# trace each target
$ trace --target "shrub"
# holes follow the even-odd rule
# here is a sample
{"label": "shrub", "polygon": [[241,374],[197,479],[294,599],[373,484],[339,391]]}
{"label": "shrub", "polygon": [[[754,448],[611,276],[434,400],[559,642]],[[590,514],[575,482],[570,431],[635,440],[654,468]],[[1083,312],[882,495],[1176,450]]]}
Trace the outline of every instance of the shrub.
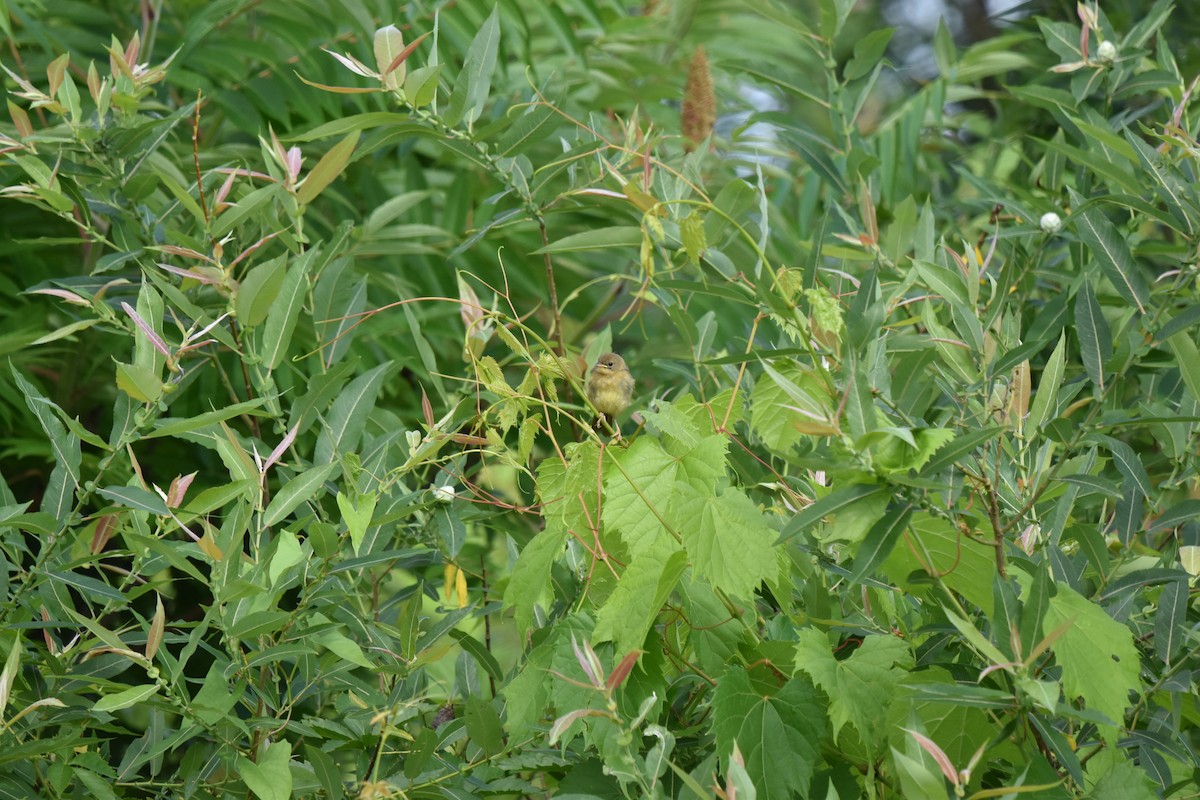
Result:
{"label": "shrub", "polygon": [[[5,460],[0,483],[0,740],[0,787],[12,797],[385,796],[1184,797],[1194,784],[1196,620],[1191,593],[1200,566],[1196,426],[1200,421],[1193,90],[1171,54],[1169,1],[1116,28],[1096,5],[1020,24],[960,51],[943,25],[931,43],[938,73],[921,85],[903,85],[887,56],[892,33],[846,2],[823,2],[811,19],[770,1],[536,6],[414,3],[394,22],[362,4],[207,4],[185,19],[150,5],[137,34],[106,7],[12,8],[3,160],[8,385],[0,387]],[[595,427],[584,389],[587,365],[615,348],[638,378],[632,412]],[[123,33],[106,47],[89,33],[102,23]]]}

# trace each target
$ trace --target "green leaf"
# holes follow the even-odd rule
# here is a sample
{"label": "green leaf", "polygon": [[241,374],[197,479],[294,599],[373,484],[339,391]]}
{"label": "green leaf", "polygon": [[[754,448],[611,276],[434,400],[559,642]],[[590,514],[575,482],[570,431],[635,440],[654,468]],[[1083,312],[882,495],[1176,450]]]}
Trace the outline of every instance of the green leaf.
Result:
{"label": "green leaf", "polygon": [[593,440],[581,443],[568,444],[564,449],[564,455],[568,460],[566,464],[558,458],[546,458],[537,468],[537,490],[538,496],[545,509],[547,524],[554,522],[566,529],[584,530],[594,526],[598,492],[597,477],[600,470],[600,448]]}
{"label": "green leaf", "polygon": [[302,434],[317,420],[319,413],[328,407],[340,393],[344,386],[346,380],[354,371],[356,364],[350,360],[339,362],[327,371],[314,376],[307,381],[307,390],[293,401],[288,419],[287,429],[297,429],[297,435]]}
{"label": "green leaf", "polygon": [[[431,64],[410,71],[405,80],[404,91],[409,101],[414,108],[422,108],[432,103],[436,96],[439,83],[439,78],[444,66],[440,64]],[[430,136],[430,132],[425,130],[420,125],[412,125],[413,132]]]}
{"label": "green leaf", "polygon": [[987,427],[966,433],[960,434],[948,444],[938,447],[934,455],[920,472],[924,476],[928,477],[936,475],[943,470],[951,467],[963,457],[970,455],[981,445],[998,437],[1004,429],[1000,427]]}
{"label": "green leaf", "polygon": [[812,534],[814,539],[826,545],[841,541],[853,546],[860,545],[869,532],[885,515],[891,501],[890,493],[882,491],[866,495],[856,502],[840,509],[827,524],[823,525]]}
{"label": "green leaf", "polygon": [[342,515],[342,520],[346,524],[352,544],[354,554],[358,554],[376,506],[377,496],[374,492],[361,495],[353,500],[339,492],[336,497],[337,504]]}
{"label": "green leaf", "polygon": [[991,584],[995,569],[995,553],[994,548],[964,536],[950,521],[933,517],[925,513],[916,513],[910,521],[902,546],[895,547],[880,567],[895,584],[916,595],[922,595],[931,586],[926,582],[910,582],[909,578],[915,573],[939,577],[946,586],[980,608],[990,617],[992,613],[994,600]]}
{"label": "green leaf", "polygon": [[635,226],[615,226],[595,229],[567,236],[529,253],[532,255],[587,251],[592,250],[604,250],[620,247],[639,247],[643,237],[642,228]]}
{"label": "green leaf", "polygon": [[[72,770],[76,779],[83,785],[89,797],[99,800],[119,800],[113,789],[111,780],[89,770],[76,767]],[[5,13],[1,8],[0,13]]]}
{"label": "green leaf", "polygon": [[776,537],[756,505],[740,490],[729,486],[717,497],[698,491],[684,492],[672,510],[672,518],[680,520],[679,529],[692,564],[698,576],[705,578],[717,589],[738,598],[752,598],[758,586],[776,575],[777,567],[773,542]]}
{"label": "green leaf", "polygon": [[1154,640],[1156,653],[1165,666],[1170,668],[1186,637],[1184,626],[1188,604],[1189,589],[1186,574],[1181,572],[1180,579],[1166,584],[1161,591],[1155,616],[1155,636]]}
{"label": "green leaf", "polygon": [[1111,356],[1112,346],[1110,331],[1089,282],[1084,281],[1076,297],[1074,313],[1077,336],[1079,340],[1082,361],[1089,377],[1100,390],[1104,390],[1104,365]]}
{"label": "green leaf", "polygon": [[943,612],[963,637],[990,661],[992,665],[1007,663],[1009,659],[986,637],[969,621],[963,619],[948,608],[943,607]]}
{"label": "green leaf", "polygon": [[261,483],[261,478],[257,466],[245,449],[240,439],[225,423],[219,423],[221,429],[220,433],[214,433],[213,438],[218,454],[229,471],[232,478],[236,481],[253,481],[256,485]]}
{"label": "green leaf", "polygon": [[1184,383],[1191,395],[1194,402],[1200,403],[1200,351],[1187,331],[1179,331],[1168,338],[1167,342],[1173,353]]}
{"label": "green leaf", "polygon": [[435,529],[441,542],[443,554],[449,559],[457,558],[467,539],[467,528],[462,516],[462,504],[439,504],[432,513]]}
{"label": "green leaf", "polygon": [[687,558],[683,551],[664,548],[661,553],[644,553],[629,564],[621,574],[620,580],[597,614],[593,638],[594,643],[613,641],[617,653],[626,653],[642,648],[647,634],[668,597],[674,589],[687,566]]}
{"label": "green leaf", "polygon": [[275,302],[270,306],[262,332],[262,347],[260,356],[267,369],[274,370],[281,364],[288,350],[308,288],[307,276],[319,252],[316,248],[309,250],[288,269],[280,285]]}
{"label": "green leaf", "polygon": [[1132,447],[1126,443],[1109,436],[1094,436],[1094,440],[1104,445],[1112,453],[1117,470],[1128,480],[1132,482],[1144,497],[1152,497],[1152,484],[1139,457]]}
{"label": "green leaf", "polygon": [[213,662],[201,684],[200,690],[193,698],[189,708],[201,721],[213,726],[222,722],[240,699],[246,688],[245,683],[241,681],[231,684],[229,679],[224,676],[224,668],[229,664],[219,659]]}
{"label": "green leaf", "polygon": [[452,638],[483,667],[489,676],[498,682],[502,682],[505,677],[504,672],[493,654],[488,650],[486,645],[470,635],[458,629],[454,629],[449,632],[450,637]]}
{"label": "green leaf", "polygon": [[407,113],[387,112],[367,112],[338,118],[307,131],[291,136],[283,141],[290,142],[308,142],[348,133],[376,128],[384,128],[392,134],[419,135],[431,135],[431,128],[419,122],[415,122],[412,116]]}
{"label": "green leaf", "polygon": [[1163,530],[1172,529],[1200,518],[1200,499],[1192,499],[1182,501],[1170,507],[1149,525],[1146,529],[1148,533],[1155,533]]}
{"label": "green leaf", "polygon": [[278,533],[276,547],[268,567],[268,579],[272,587],[277,585],[281,576],[285,574],[287,570],[303,561],[304,557],[303,551],[295,534],[290,530],[283,530]]}
{"label": "green leaf", "polygon": [[1186,226],[1186,234],[1194,235],[1194,224],[1186,207],[1189,203],[1189,187],[1175,169],[1164,163],[1165,159],[1157,150],[1127,127],[1124,132],[1127,140],[1136,150],[1136,154],[1145,173],[1153,177],[1159,188],[1159,193],[1175,217]]}
{"label": "green leaf", "polygon": [[[267,610],[249,613],[239,618],[228,629],[229,635],[240,639],[252,639],[262,636],[270,636],[283,629],[291,620],[291,616],[286,612],[274,610]],[[272,585],[276,584],[279,576],[287,567],[292,566],[288,562],[300,554],[295,536],[291,534],[290,545],[281,540],[271,564],[268,576]],[[260,651],[252,658],[257,663],[270,663],[275,660],[289,657],[287,650],[282,653],[273,650],[267,651]],[[288,553],[289,548],[293,553]]]}
{"label": "green leaf", "polygon": [[270,744],[265,750],[261,751],[257,763],[243,756],[238,756],[236,761],[238,773],[249,788],[259,800],[290,800],[292,793],[292,777],[289,765],[292,744],[284,738]]}
{"label": "green leaf", "polygon": [[912,512],[912,505],[901,508],[892,508],[870,529],[855,555],[853,573],[850,580],[852,585],[860,582],[874,572],[875,568],[884,561],[906,528]]}
{"label": "green leaf", "polygon": [[0,673],[0,719],[5,719],[5,713],[20,666],[20,660],[23,648],[21,638],[19,634],[14,637],[3,669]]}
{"label": "green leaf", "polygon": [[82,330],[86,330],[98,324],[101,324],[102,320],[93,318],[89,319],[79,320],[61,327],[50,333],[42,336],[30,342],[30,346],[35,346],[49,343],[70,337],[74,334]]}
{"label": "green leaf", "polygon": [[914,699],[941,704],[997,710],[1012,708],[1013,698],[1012,693],[982,687],[953,683],[924,683],[910,686]]}
{"label": "green leaf", "polygon": [[1082,697],[1089,709],[1101,713],[1114,724],[1100,726],[1101,735],[1110,746],[1114,745],[1124,720],[1125,711],[1130,707],[1129,692],[1141,690],[1140,661],[1130,629],[1115,621],[1098,606],[1063,584],[1057,584],[1057,595],[1051,598],[1043,623],[1042,634],[1048,635],[1064,623],[1072,623],[1051,648],[1061,669],[1064,692],[1068,698]]}
{"label": "green leaf", "polygon": [[471,696],[466,699],[464,715],[467,733],[473,743],[477,745],[489,756],[504,752],[504,733],[499,714],[492,703],[477,696]]}
{"label": "green leaf", "polygon": [[882,635],[868,635],[850,657],[839,660],[834,657],[827,635],[813,627],[799,630],[796,645],[796,666],[811,677],[815,685],[823,690],[830,699],[829,714],[835,741],[844,725],[851,723],[871,752],[878,754],[888,731],[885,722],[888,709],[897,687],[914,663],[907,644],[897,637]]}
{"label": "green leaf", "polygon": [[534,648],[519,666],[513,677],[501,691],[507,703],[507,729],[510,739],[518,741],[530,734],[542,715],[549,697],[550,685],[548,677],[553,650],[550,641],[544,640],[542,644]]}
{"label": "green leaf", "polygon": [[136,487],[126,486],[115,486],[97,489],[97,493],[126,507],[149,512],[157,516],[166,516],[170,513],[163,499],[157,494]]}
{"label": "green leaf", "polygon": [[233,404],[188,418],[162,418],[157,421],[153,431],[143,435],[144,440],[193,432],[242,415],[248,415],[266,402],[265,398],[256,398],[248,401]]}
{"label": "green leaf", "polygon": [[864,441],[866,435],[875,431],[877,427],[877,418],[871,393],[870,380],[867,375],[865,365],[856,357],[852,357],[845,367],[847,382],[844,391],[845,401],[842,405],[850,436],[856,443]]}
{"label": "green leaf", "polygon": [[523,549],[513,569],[504,594],[504,604],[514,609],[514,621],[520,631],[527,631],[532,624],[534,606],[547,590],[550,584],[550,571],[555,561],[562,556],[567,537],[567,529],[555,524],[538,533]]}
{"label": "green leaf", "polygon": [[1200,305],[1185,308],[1165,322],[1154,334],[1154,342],[1164,342],[1181,331],[1187,330],[1194,325],[1200,323]]}
{"label": "green leaf", "polygon": [[512,157],[522,153],[554,133],[559,124],[560,118],[555,105],[540,102],[531,106],[518,116],[513,124],[502,136],[497,146],[498,153],[504,157]]}
{"label": "green leaf", "polygon": [[1140,767],[1128,760],[1121,759],[1107,769],[1105,760],[1095,765],[1089,762],[1088,779],[1095,779],[1098,773],[1102,773],[1089,796],[1089,800],[1156,800],[1160,795],[1157,786],[1147,773],[1144,767]]}
{"label": "green leaf", "polygon": [[386,362],[356,378],[341,392],[333,403],[325,420],[325,424],[317,441],[313,460],[315,464],[323,463],[355,450],[369,414],[374,407],[377,396],[391,368],[391,362]]}
{"label": "green leaf", "polygon": [[[1098,210],[1088,210],[1072,215],[1077,233],[1087,246],[1099,265],[1124,300],[1138,308],[1139,312],[1144,314],[1149,300],[1149,293],[1145,280],[1133,258],[1126,242],[1118,233],[1114,225]],[[1077,205],[1082,204],[1082,198],[1075,195],[1072,202]]]}
{"label": "green leaf", "polygon": [[617,530],[635,557],[646,551],[659,552],[662,545],[671,547],[673,543],[664,526],[669,505],[674,495],[678,464],[662,447],[658,442],[650,437],[638,437],[627,450],[615,456],[616,464],[606,470],[602,519],[605,526]]}
{"label": "green leaf", "polygon": [[933,758],[910,738],[906,743],[909,751],[903,752],[893,747],[891,753],[900,783],[901,796],[935,798],[945,791],[945,779],[932,762]]}
{"label": "green leaf", "polygon": [[1058,392],[1062,385],[1065,369],[1066,336],[1064,332],[1042,371],[1026,423],[1028,431],[1037,431],[1046,423],[1058,417]]}
{"label": "green leaf", "polygon": [[340,768],[329,754],[322,750],[310,741],[305,744],[305,753],[308,761],[328,800],[341,800],[344,794]]}
{"label": "green leaf", "polygon": [[361,648],[356,642],[336,630],[328,630],[314,637],[314,640],[344,660],[361,667],[374,669],[375,665],[366,657]]}
{"label": "green leaf", "polygon": [[820,744],[826,733],[827,722],[815,690],[806,680],[791,679],[777,692],[769,692],[751,682],[750,674],[742,667],[732,667],[720,677],[712,700],[713,726],[719,758],[727,771],[735,743],[744,759],[746,769],[758,790],[758,800],[789,800],[797,795],[806,799],[814,770],[821,763]]}
{"label": "green leaf", "polygon": [[871,72],[875,67],[886,51],[887,46],[895,32],[893,28],[881,28],[870,33],[858,40],[854,45],[853,56],[843,69],[843,79],[848,82],[856,80]]}
{"label": "green leaf", "polygon": [[119,389],[134,400],[143,403],[150,403],[155,402],[163,395],[163,384],[158,372],[148,367],[127,364],[117,361],[116,366],[116,383]]}
{"label": "green leaf", "polygon": [[[1057,138],[1042,143],[1048,151],[1061,155],[1067,163],[1083,166],[1108,183],[1110,187],[1119,188],[1132,195],[1137,195],[1144,190],[1138,180],[1130,171],[1115,163],[1107,160],[1100,152],[1086,148],[1074,147]],[[1030,92],[1027,87],[1023,95],[1039,100],[1049,97],[1051,102],[1060,96],[1051,90],[1034,91]],[[1082,198],[1072,197],[1072,204],[1076,207],[1082,203]]]}
{"label": "green leaf", "polygon": [[107,695],[96,702],[92,708],[92,712],[99,713],[105,712],[109,713],[129,707],[142,702],[157,693],[157,685],[151,684],[130,688],[114,694]]}
{"label": "green leaf", "polygon": [[947,79],[953,79],[953,71],[957,58],[957,50],[953,36],[946,24],[945,18],[940,18],[933,39],[933,45],[935,60],[940,75]]}
{"label": "green leaf", "polygon": [[265,321],[279,293],[285,274],[285,259],[281,256],[252,268],[241,282],[237,291],[235,312],[239,322],[246,327],[256,327]]}
{"label": "green leaf", "polygon": [[94,578],[72,572],[60,572],[47,570],[45,574],[53,580],[75,588],[86,596],[106,604],[111,602],[124,605],[126,601],[125,596],[117,589],[104,582]]}
{"label": "green leaf", "polygon": [[336,470],[340,469],[340,462],[332,461],[320,466],[314,467],[294,477],[282,486],[273,498],[264,513],[263,524],[268,527],[272,527],[281,521],[297,507],[311,498],[321,486]]}
{"label": "green leaf", "polygon": [[49,442],[55,461],[55,465],[46,484],[40,508],[42,512],[50,514],[60,523],[65,522],[74,506],[76,492],[79,486],[82,455],[80,438],[68,431],[55,412],[59,409],[52,403],[10,363],[10,369],[27,405],[37,419]]}
{"label": "green leaf", "polygon": [[913,265],[924,283],[938,295],[954,305],[965,306],[969,303],[968,293],[962,274],[956,269],[951,269],[936,263],[913,260]]}
{"label": "green leaf", "polygon": [[713,434],[698,439],[690,448],[675,444],[667,438],[664,443],[666,450],[678,459],[678,479],[697,491],[710,495],[716,493],[719,482],[725,477],[728,454],[729,439],[725,435]]}
{"label": "green leaf", "polygon": [[780,539],[781,543],[810,528],[827,516],[835,514],[844,509],[855,506],[869,496],[883,493],[883,488],[874,484],[854,484],[834,491],[803,509],[784,528]]}
{"label": "green leaf", "polygon": [[905,428],[881,427],[875,433],[876,439],[871,448],[875,468],[878,474],[891,475],[906,473],[912,471],[919,471],[942,447],[955,439],[955,433],[949,428],[924,428],[913,431]]}
{"label": "green leaf", "polygon": [[360,130],[353,130],[324,154],[300,185],[296,193],[297,200],[303,205],[308,205],[328,187],[342,173],[352,157],[361,134]]}
{"label": "green leaf", "polygon": [[445,114],[445,123],[453,127],[464,121],[469,128],[478,119],[489,96],[492,75],[496,65],[500,35],[499,13],[497,4],[476,35],[468,51],[463,68],[458,75]]}
{"label": "green leaf", "polygon": [[708,246],[706,236],[703,215],[698,209],[686,216],[680,225],[680,234],[682,243],[692,267],[699,267],[701,258]]}
{"label": "green leaf", "polygon": [[814,374],[793,365],[783,365],[778,370],[763,362],[766,375],[756,381],[751,397],[751,426],[768,447],[779,453],[785,453],[807,436],[828,436],[837,432],[834,410],[826,388]]}

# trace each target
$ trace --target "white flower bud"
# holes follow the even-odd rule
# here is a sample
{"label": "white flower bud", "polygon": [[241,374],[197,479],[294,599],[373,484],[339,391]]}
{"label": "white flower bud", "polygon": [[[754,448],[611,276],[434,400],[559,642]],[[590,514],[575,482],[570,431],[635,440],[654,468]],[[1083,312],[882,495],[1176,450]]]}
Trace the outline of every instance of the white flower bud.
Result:
{"label": "white flower bud", "polygon": [[410,430],[405,432],[405,437],[410,453],[414,453],[423,440],[420,431]]}
{"label": "white flower bud", "polygon": [[1117,55],[1117,47],[1110,41],[1104,41],[1099,44],[1097,52],[1097,56],[1100,61],[1104,63],[1110,63],[1114,61]]}
{"label": "white flower bud", "polygon": [[1062,221],[1059,215],[1053,212],[1049,212],[1042,215],[1039,223],[1041,230],[1047,233],[1054,234],[1060,231],[1062,227]]}
{"label": "white flower bud", "polygon": [[456,498],[456,489],[452,486],[436,486],[432,488],[432,493],[435,500],[442,503],[450,503]]}

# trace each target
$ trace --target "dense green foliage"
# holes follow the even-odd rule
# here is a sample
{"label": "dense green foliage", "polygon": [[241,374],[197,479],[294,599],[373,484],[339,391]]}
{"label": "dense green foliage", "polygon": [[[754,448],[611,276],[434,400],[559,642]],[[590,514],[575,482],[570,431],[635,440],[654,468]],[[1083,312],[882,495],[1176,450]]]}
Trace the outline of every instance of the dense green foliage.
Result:
{"label": "dense green foliage", "polygon": [[[0,797],[313,797],[1142,798],[1195,796],[1197,732],[1200,362],[1200,203],[1194,86],[1173,55],[1171,1],[1032,18],[967,48],[940,27],[922,83],[871,12],[850,0],[658,0],[636,13],[607,0],[382,4],[366,0],[153,3],[50,3],[0,2],[9,119],[0,128],[0,354]],[[594,426],[582,392],[586,366],[610,348],[624,354],[639,382],[619,439]]]}

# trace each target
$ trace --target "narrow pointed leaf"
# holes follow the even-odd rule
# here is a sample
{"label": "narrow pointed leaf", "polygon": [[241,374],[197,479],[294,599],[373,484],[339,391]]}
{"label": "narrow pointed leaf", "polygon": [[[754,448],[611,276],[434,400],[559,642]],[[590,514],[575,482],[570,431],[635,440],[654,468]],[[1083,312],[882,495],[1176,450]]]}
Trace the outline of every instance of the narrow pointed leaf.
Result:
{"label": "narrow pointed leaf", "polygon": [[1149,300],[1149,292],[1146,282],[1133,258],[1128,245],[1110,221],[1099,210],[1088,210],[1073,216],[1076,230],[1105,274],[1122,297],[1144,314]]}
{"label": "narrow pointed leaf", "polygon": [[869,530],[855,557],[851,583],[856,585],[871,574],[877,566],[883,562],[894,546],[907,526],[912,510],[911,505],[900,509],[892,509]]}
{"label": "narrow pointed leaf", "polygon": [[1103,316],[1090,283],[1085,281],[1077,294],[1075,304],[1075,315],[1076,331],[1079,341],[1082,361],[1089,377],[1098,388],[1104,390],[1104,365],[1111,353],[1112,348],[1110,331],[1107,322]]}

